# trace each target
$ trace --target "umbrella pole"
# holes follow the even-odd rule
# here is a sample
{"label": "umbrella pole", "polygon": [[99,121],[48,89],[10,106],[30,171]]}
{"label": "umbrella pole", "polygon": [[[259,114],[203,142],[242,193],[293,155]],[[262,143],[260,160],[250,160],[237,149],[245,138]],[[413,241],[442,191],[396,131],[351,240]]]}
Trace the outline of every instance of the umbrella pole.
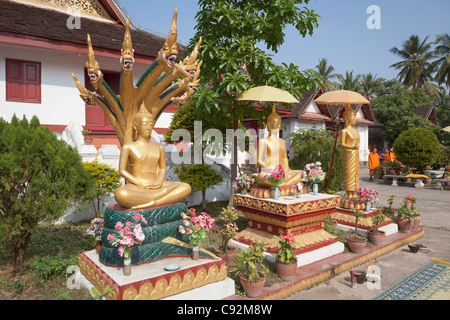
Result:
{"label": "umbrella pole", "polygon": [[337,142],[339,130],[341,114],[342,110],[342,106],[341,105],[339,112],[337,120],[337,122],[335,130],[335,138],[334,145],[331,162],[329,171],[328,175],[328,179],[326,188],[325,192],[328,193],[329,189],[329,186],[331,178],[334,161],[336,148],[337,146]]}

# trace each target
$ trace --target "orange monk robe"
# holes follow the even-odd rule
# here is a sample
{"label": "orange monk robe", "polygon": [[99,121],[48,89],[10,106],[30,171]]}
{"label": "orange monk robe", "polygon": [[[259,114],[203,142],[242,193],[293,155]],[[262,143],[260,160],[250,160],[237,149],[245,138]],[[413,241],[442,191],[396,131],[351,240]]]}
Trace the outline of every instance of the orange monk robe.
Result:
{"label": "orange monk robe", "polygon": [[395,161],[396,159],[396,157],[394,153],[392,152],[390,153],[391,157],[391,161]]}
{"label": "orange monk robe", "polygon": [[385,152],[383,155],[383,161],[385,162],[389,162],[391,161],[391,157],[389,153],[386,154]]}
{"label": "orange monk robe", "polygon": [[380,159],[378,153],[374,152],[371,152],[369,155],[369,166],[370,174],[376,168],[378,168],[380,164]]}

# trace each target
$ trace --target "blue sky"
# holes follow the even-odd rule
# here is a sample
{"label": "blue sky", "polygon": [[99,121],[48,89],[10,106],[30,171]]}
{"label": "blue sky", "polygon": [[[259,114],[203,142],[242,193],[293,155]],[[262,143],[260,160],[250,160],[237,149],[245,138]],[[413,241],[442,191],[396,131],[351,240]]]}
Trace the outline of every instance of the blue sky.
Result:
{"label": "blue sky", "polygon": [[[344,74],[346,70],[359,74],[371,73],[389,79],[396,77],[397,71],[389,67],[400,59],[387,51],[393,47],[400,47],[405,40],[412,34],[416,34],[423,40],[427,35],[432,42],[437,34],[450,33],[450,0],[318,0],[310,2],[307,7],[316,11],[320,15],[319,26],[312,36],[300,37],[294,28],[287,28],[285,42],[278,53],[274,54],[273,60],[278,64],[285,63],[292,63],[303,69],[315,68],[320,58],[327,58],[329,63],[335,67],[337,73]],[[179,40],[187,43],[195,33],[195,16],[198,10],[197,0],[119,0],[136,24],[164,34],[168,33],[175,6],[178,6],[178,24]],[[375,29],[371,30],[367,28],[367,21],[371,15],[366,9],[371,5],[376,5],[380,8],[381,16],[381,29]]]}

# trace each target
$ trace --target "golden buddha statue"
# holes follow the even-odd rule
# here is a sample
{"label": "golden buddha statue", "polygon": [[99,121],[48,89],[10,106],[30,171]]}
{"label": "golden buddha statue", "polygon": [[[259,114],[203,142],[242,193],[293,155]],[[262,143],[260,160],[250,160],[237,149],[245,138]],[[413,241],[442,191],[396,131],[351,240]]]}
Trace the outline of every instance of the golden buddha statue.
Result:
{"label": "golden buddha statue", "polygon": [[267,128],[270,135],[266,138],[260,139],[257,151],[257,161],[258,165],[261,169],[261,171],[257,178],[258,185],[263,188],[273,188],[273,185],[265,178],[268,170],[273,170],[277,165],[281,165],[286,174],[286,179],[278,187],[291,187],[301,182],[302,178],[302,170],[291,170],[289,166],[285,141],[277,136],[281,128],[281,118],[277,112],[274,105],[272,113],[267,120]]}
{"label": "golden buddha statue", "polygon": [[356,123],[356,113],[350,105],[349,105],[343,115],[345,126],[341,133],[341,141],[343,168],[343,177],[344,189],[347,194],[347,199],[351,200],[355,200],[355,194],[359,187],[359,178],[360,157],[359,153],[360,143],[360,135],[358,130],[353,127]]}
{"label": "golden buddha statue", "polygon": [[134,142],[126,144],[122,147],[119,165],[119,172],[122,177],[126,179],[127,183],[116,191],[115,198],[118,204],[125,208],[138,209],[149,208],[163,205],[176,203],[180,201],[190,194],[191,190],[190,185],[182,182],[169,182],[165,180],[166,172],[166,165],[165,150],[162,145],[149,141],[155,123],[154,116],[142,105],[134,120],[133,127],[135,134]]}

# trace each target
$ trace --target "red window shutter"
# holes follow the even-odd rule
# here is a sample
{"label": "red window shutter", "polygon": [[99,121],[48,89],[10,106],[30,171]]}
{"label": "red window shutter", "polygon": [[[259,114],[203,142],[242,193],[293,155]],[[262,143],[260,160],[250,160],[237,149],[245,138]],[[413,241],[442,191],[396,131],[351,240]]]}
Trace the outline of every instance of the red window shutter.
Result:
{"label": "red window shutter", "polygon": [[6,59],[6,101],[37,103],[41,103],[41,64],[38,62],[34,62],[10,59]]}

